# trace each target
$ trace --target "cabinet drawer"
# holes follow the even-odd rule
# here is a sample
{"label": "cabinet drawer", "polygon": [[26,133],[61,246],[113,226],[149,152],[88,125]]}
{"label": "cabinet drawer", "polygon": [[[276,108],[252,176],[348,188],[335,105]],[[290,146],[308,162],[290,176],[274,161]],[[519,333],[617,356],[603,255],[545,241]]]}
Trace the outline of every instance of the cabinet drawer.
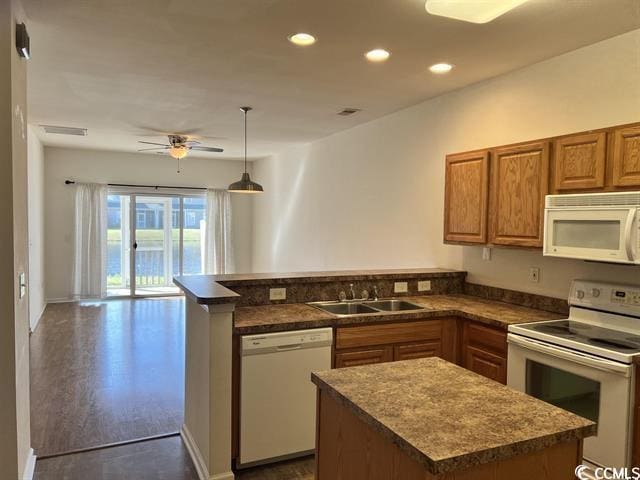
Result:
{"label": "cabinet drawer", "polygon": [[381,347],[379,348],[337,353],[335,355],[335,368],[339,368],[388,362],[393,361],[393,351],[392,347]]}
{"label": "cabinet drawer", "polygon": [[482,349],[491,351],[501,356],[506,356],[507,352],[507,332],[470,321],[465,324],[464,331],[463,345],[466,345],[478,347]]}
{"label": "cabinet drawer", "polygon": [[442,343],[439,341],[432,341],[430,342],[417,343],[411,344],[394,346],[394,361],[397,361],[431,357],[437,356],[442,357]]}
{"label": "cabinet drawer", "polygon": [[442,335],[442,320],[428,320],[426,321],[421,321],[349,327],[338,328],[336,331],[336,341],[335,345],[336,349],[352,348],[365,346],[384,345],[399,343],[417,342],[427,340],[439,340]]}

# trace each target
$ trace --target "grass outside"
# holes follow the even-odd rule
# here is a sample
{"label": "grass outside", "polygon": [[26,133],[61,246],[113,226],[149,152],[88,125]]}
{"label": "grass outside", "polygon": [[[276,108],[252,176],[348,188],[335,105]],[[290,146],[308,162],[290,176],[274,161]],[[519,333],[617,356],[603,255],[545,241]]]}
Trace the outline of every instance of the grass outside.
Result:
{"label": "grass outside", "polygon": [[[139,242],[149,241],[160,242],[164,241],[164,230],[158,229],[136,229],[136,237]],[[183,239],[184,243],[193,242],[200,242],[200,229],[184,229]],[[108,229],[108,243],[121,243],[121,229]],[[176,239],[179,238],[179,229],[172,229],[172,238]]]}

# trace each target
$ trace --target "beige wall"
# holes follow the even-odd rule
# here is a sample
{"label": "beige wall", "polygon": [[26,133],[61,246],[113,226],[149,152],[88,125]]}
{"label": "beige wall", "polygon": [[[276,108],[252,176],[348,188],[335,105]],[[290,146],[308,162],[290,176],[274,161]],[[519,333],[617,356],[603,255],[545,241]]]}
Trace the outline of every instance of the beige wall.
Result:
{"label": "beige wall", "polygon": [[[561,297],[567,296],[570,279],[581,276],[618,281],[640,281],[640,268],[590,264],[578,261],[543,258],[541,253],[520,250],[494,249],[492,261],[482,261],[480,247],[445,246],[443,241],[444,154],[626,123],[640,121],[640,29],[433,99],[355,128],[306,145],[296,146],[273,158],[258,161],[254,166],[254,179],[264,185],[266,194],[255,199],[254,271],[321,270],[326,269],[441,266],[468,269],[470,281]],[[530,283],[527,278],[530,265],[541,267],[541,280],[539,284]]]}
{"label": "beige wall", "polygon": [[[45,147],[45,269],[46,300],[62,300],[71,298],[71,269],[73,257],[74,205],[74,189],[64,184],[66,178],[86,182],[208,187],[213,188],[226,188],[230,183],[239,179],[243,168],[242,162],[225,160],[190,158],[183,160],[181,174],[176,174],[176,161],[169,157],[156,155],[49,147]],[[242,195],[233,195],[232,199],[233,219],[233,237],[237,272],[247,272],[251,270],[253,211],[252,199]]]}
{"label": "beige wall", "polygon": [[28,126],[28,221],[29,243],[29,320],[31,331],[35,330],[45,306],[44,285],[44,149],[32,126]]}
{"label": "beige wall", "polygon": [[0,1],[0,97],[0,132],[6,140],[4,153],[1,158],[3,175],[0,176],[0,221],[3,226],[0,230],[0,252],[2,268],[0,276],[0,463],[3,478],[15,479],[23,477],[30,450],[29,397],[29,342],[28,303],[27,297],[18,298],[18,273],[27,271],[27,151],[26,128],[26,62],[19,58],[15,49],[15,23],[25,20],[18,1]]}

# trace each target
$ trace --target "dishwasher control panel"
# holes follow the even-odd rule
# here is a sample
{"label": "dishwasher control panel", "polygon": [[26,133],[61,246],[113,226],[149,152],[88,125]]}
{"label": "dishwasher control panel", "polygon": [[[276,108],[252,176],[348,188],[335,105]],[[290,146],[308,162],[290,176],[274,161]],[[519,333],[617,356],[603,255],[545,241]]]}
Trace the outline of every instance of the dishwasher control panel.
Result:
{"label": "dishwasher control panel", "polygon": [[242,354],[252,354],[252,352],[264,352],[265,350],[280,351],[327,346],[332,344],[333,336],[332,328],[322,328],[309,330],[293,331],[254,335],[247,335],[242,337]]}

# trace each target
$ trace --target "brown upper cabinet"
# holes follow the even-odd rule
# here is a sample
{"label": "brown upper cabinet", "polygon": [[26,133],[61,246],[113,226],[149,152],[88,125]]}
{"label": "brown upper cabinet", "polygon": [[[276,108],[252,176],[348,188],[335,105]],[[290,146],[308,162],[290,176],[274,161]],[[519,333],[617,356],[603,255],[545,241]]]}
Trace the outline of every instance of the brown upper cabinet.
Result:
{"label": "brown upper cabinet", "polygon": [[548,192],[549,142],[532,143],[495,149],[492,153],[492,174],[490,190],[491,196],[489,214],[490,218],[489,243],[497,245],[507,245],[529,247],[541,247],[543,238],[543,217],[545,196]]}
{"label": "brown upper cabinet", "polygon": [[554,186],[556,191],[569,190],[602,189],[605,185],[605,170],[607,137],[606,132],[582,134],[559,138],[554,143]]}
{"label": "brown upper cabinet", "polygon": [[446,160],[444,220],[444,241],[448,243],[475,244],[534,248],[542,246],[543,241],[545,196],[549,193],[563,194],[570,193],[640,190],[640,123],[612,127],[511,145],[447,155]]}
{"label": "brown upper cabinet", "polygon": [[613,144],[612,153],[613,173],[612,180],[613,186],[620,187],[633,187],[640,186],[640,125],[631,127],[620,128],[613,131]]}
{"label": "brown upper cabinet", "polygon": [[445,191],[444,236],[445,241],[473,243],[486,243],[487,237],[486,226],[489,174],[489,154],[487,150],[446,156]]}

